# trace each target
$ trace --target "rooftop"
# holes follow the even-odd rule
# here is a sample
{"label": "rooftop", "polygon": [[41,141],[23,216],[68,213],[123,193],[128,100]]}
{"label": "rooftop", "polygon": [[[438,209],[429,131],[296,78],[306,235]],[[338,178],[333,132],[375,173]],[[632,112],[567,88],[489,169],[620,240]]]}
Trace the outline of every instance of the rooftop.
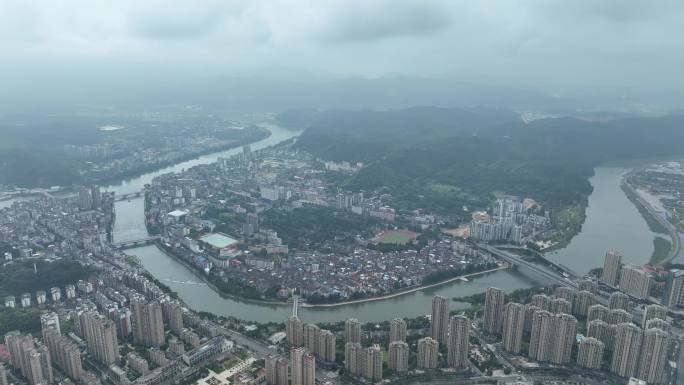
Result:
{"label": "rooftop", "polygon": [[175,217],[177,218],[188,214],[188,212],[184,210],[175,210],[168,213],[169,216]]}
{"label": "rooftop", "polygon": [[230,237],[225,234],[221,233],[210,233],[201,237],[199,240],[210,245],[210,246],[221,249],[235,244],[239,242],[235,239]]}

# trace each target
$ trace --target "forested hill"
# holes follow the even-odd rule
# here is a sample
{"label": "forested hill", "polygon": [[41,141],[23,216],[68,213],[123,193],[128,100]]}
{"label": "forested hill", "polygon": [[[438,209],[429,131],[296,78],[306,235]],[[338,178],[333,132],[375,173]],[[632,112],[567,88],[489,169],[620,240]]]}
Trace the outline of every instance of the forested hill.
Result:
{"label": "forested hill", "polygon": [[[367,165],[347,182],[350,188],[370,190],[383,186],[392,187],[398,199],[421,205],[415,198],[431,201],[429,206],[450,208],[462,204],[485,205],[496,191],[533,197],[553,206],[573,204],[584,199],[592,191],[588,179],[596,166],[606,161],[684,154],[684,117],[635,118],[601,122],[590,122],[571,118],[545,119],[526,124],[513,113],[502,110],[464,110],[421,107],[397,111],[337,111],[308,114],[309,124],[296,145],[326,160],[364,161]],[[448,189],[430,187],[448,185]]]}
{"label": "forested hill", "polygon": [[448,138],[477,136],[481,132],[506,123],[512,124],[521,123],[520,117],[511,111],[498,109],[452,109],[433,107],[416,107],[408,109],[384,111],[363,110],[357,111],[333,110],[316,113],[306,110],[285,112],[278,117],[281,121],[308,127],[299,140],[302,147],[329,160],[369,160],[384,156],[388,151],[408,148],[427,140],[437,141]]}

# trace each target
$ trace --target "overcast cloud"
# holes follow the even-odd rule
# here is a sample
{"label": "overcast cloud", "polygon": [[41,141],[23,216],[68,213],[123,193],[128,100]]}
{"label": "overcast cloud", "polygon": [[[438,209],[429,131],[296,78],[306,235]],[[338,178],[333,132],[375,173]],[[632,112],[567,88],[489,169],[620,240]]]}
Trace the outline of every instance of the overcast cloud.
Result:
{"label": "overcast cloud", "polygon": [[153,69],[180,76],[205,76],[287,71],[330,77],[378,77],[390,74],[458,79],[476,82],[531,85],[551,90],[555,87],[601,85],[633,85],[663,87],[684,87],[684,2],[680,0],[650,1],[612,0],[479,0],[475,1],[439,0],[195,0],[191,1],[151,0],[66,0],[62,1],[3,0],[0,4],[0,43],[2,47],[1,80],[35,76],[57,76],[74,68],[90,71],[133,71],[137,68]]}

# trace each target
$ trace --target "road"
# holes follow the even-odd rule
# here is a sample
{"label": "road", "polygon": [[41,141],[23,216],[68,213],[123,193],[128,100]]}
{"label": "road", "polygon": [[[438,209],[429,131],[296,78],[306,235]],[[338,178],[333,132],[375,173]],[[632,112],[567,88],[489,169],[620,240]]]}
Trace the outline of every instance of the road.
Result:
{"label": "road", "polygon": [[[463,385],[490,384],[493,382],[508,382],[517,380],[520,381],[528,381],[532,380],[540,382],[543,381],[556,381],[559,383],[565,383],[570,379],[566,376],[562,376],[546,374],[523,374],[525,375],[501,376],[494,376],[490,377],[482,376],[477,376],[466,378],[450,376],[433,379],[428,381],[420,379],[412,380],[408,379],[397,383],[403,384],[428,385]],[[583,377],[581,383],[588,385],[606,385],[606,382]]]}
{"label": "road", "polygon": [[[221,333],[225,336],[230,338],[238,344],[246,347],[250,350],[256,353],[259,358],[263,358],[269,355],[272,355],[283,358],[288,359],[290,358],[279,353],[277,350],[270,348],[266,345],[252,338],[246,336],[238,332],[221,327]],[[335,382],[335,378],[327,375],[330,373],[317,367],[316,370],[316,377],[319,381],[323,380]]]}
{"label": "road", "polygon": [[277,356],[282,357],[276,350],[270,348],[266,345],[258,341],[244,335],[238,332],[230,330],[224,327],[221,327],[221,333],[226,336],[235,341],[239,345],[245,346],[250,350],[256,352],[260,357],[264,357],[270,354]]}
{"label": "road", "polygon": [[300,307],[307,308],[320,308],[337,307],[369,302],[380,301],[401,296],[439,286],[455,281],[487,274],[500,270],[509,269],[505,266],[462,275],[432,284],[415,287],[390,294],[362,299],[339,302],[328,304],[317,304],[313,305],[304,303],[300,305]]}
{"label": "road", "polygon": [[541,266],[529,262],[517,256],[489,245],[483,244],[476,244],[477,247],[490,253],[512,264],[525,267],[540,275],[545,278],[562,286],[566,286],[577,289],[577,283],[566,278]]}
{"label": "road", "polygon": [[675,373],[673,376],[672,381],[673,384],[678,383],[680,384],[684,382],[684,337],[680,336],[679,343],[679,350],[678,354],[679,354],[678,360],[676,364],[677,366]]}
{"label": "road", "polygon": [[[672,246],[668,255],[666,258],[657,263],[661,265],[671,261],[680,253],[681,247],[681,242],[678,231],[674,225],[662,217],[658,211],[648,202],[644,199],[634,187],[630,185],[628,180],[630,176],[641,170],[641,169],[630,172],[622,178],[622,185],[627,189],[628,189],[632,196],[637,202],[632,202],[639,205],[640,205],[646,209],[650,215],[664,227],[668,231],[672,241]],[[627,194],[629,199],[629,194]]]}

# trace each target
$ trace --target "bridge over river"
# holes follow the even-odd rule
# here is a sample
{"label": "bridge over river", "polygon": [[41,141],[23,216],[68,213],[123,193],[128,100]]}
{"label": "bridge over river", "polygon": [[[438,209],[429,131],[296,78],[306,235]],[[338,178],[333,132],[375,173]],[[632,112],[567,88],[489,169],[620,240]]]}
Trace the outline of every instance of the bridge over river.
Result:
{"label": "bridge over river", "polygon": [[569,278],[576,278],[575,274],[559,265],[547,261],[552,267],[561,271],[564,275],[543,266],[529,262],[518,256],[508,252],[486,244],[476,244],[477,247],[488,252],[505,261],[513,265],[522,266],[557,284],[577,289],[577,283]]}
{"label": "bridge over river", "polygon": [[113,248],[121,250],[151,244],[155,242],[160,239],[160,236],[150,236],[147,237],[129,240],[118,242],[114,242],[109,245]]}
{"label": "bridge over river", "polygon": [[142,191],[129,192],[129,193],[115,195],[114,200],[115,201],[124,201],[129,199],[136,198],[140,197],[144,195],[144,190],[140,190]]}

